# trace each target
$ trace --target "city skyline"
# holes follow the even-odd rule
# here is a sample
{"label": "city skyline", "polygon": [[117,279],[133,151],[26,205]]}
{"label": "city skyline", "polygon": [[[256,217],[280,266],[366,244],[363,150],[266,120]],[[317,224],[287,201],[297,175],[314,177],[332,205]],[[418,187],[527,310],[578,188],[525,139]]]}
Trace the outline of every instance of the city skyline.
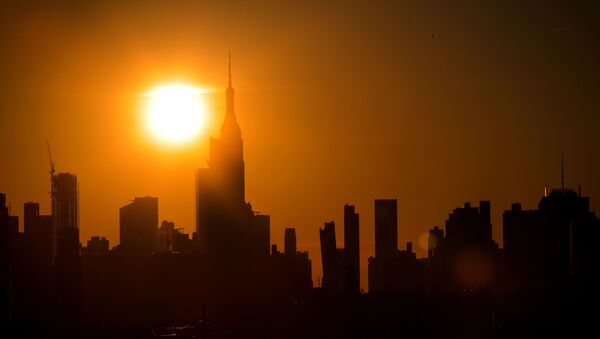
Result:
{"label": "city skyline", "polygon": [[176,334],[185,337],[341,337],[504,338],[519,333],[532,337],[593,327],[593,316],[584,312],[599,301],[596,241],[600,234],[600,157],[600,98],[597,94],[600,75],[600,5],[587,1],[454,1],[449,3],[386,0],[379,2],[334,0],[326,3],[301,1],[219,2],[52,2],[33,0],[0,3],[0,200],[0,311],[3,325],[23,336],[78,336],[153,337]]}
{"label": "city skyline", "polygon": [[[231,54],[229,55],[228,78],[228,84],[227,88],[224,92],[226,98],[225,115],[220,130],[221,138],[226,137],[222,141],[211,136],[211,149],[214,149],[214,153],[209,153],[207,163],[216,165],[213,170],[214,174],[210,174],[210,167],[202,167],[196,170],[196,216],[199,218],[200,209],[215,209],[215,205],[206,198],[201,197],[198,188],[204,185],[212,186],[213,190],[221,185],[225,185],[232,192],[225,195],[232,197],[234,205],[243,202],[240,206],[244,211],[247,207],[249,212],[239,212],[243,214],[250,213],[249,217],[267,217],[267,243],[271,242],[281,248],[287,248],[285,240],[288,236],[288,230],[294,230],[294,244],[296,241],[295,228],[284,227],[284,236],[279,239],[274,237],[270,234],[272,227],[270,223],[271,215],[267,215],[251,210],[252,206],[245,201],[245,180],[242,130],[237,122],[235,113],[234,89],[232,85],[231,74]],[[398,203],[396,198],[379,199],[375,198],[374,217],[372,224],[364,220],[359,224],[373,226],[371,230],[376,242],[379,236],[381,243],[392,241],[385,244],[387,254],[382,257],[387,257],[394,256],[396,251],[402,251],[402,245],[405,244],[410,247],[409,253],[415,253],[416,258],[424,258],[431,257],[431,247],[430,240],[431,232],[434,227],[439,227],[443,220],[436,224],[425,228],[417,239],[402,239],[398,233],[399,229],[399,222],[401,218],[398,213]],[[53,160],[49,143],[47,143],[48,158],[50,163],[51,183],[51,187],[68,187],[69,193],[61,193],[60,195],[64,197],[69,201],[67,206],[61,207],[57,204],[56,213],[51,213],[51,215],[56,215],[57,220],[61,220],[60,215],[67,215],[62,222],[69,224],[65,227],[73,227],[78,229],[78,233],[81,234],[79,223],[79,186],[77,182],[77,175],[63,172],[56,173],[55,164]],[[109,249],[120,248],[120,250],[124,250],[121,239],[124,234],[128,234],[129,242],[137,244],[139,235],[137,234],[142,229],[124,231],[123,212],[129,208],[133,208],[138,209],[143,206],[142,201],[152,200],[153,210],[150,219],[155,220],[144,225],[144,221],[138,226],[127,226],[130,227],[145,227],[147,231],[155,232],[159,232],[159,219],[163,224],[171,220],[172,216],[158,217],[159,205],[159,197],[152,197],[147,195],[140,197],[133,197],[128,205],[120,207],[120,213],[118,229],[120,234],[119,241],[112,239],[104,234],[92,234],[88,237],[79,239],[80,244],[84,244],[87,241],[92,241],[94,237],[99,240],[99,236],[109,241]],[[356,206],[345,203],[344,206],[343,218],[339,221],[344,226],[340,228],[341,233],[336,240],[335,231],[335,220],[329,219],[324,220],[325,228],[330,234],[326,236],[334,242],[328,244],[334,252],[339,248],[343,249],[347,247],[346,231],[346,209],[348,206],[352,208],[350,214],[355,213]],[[334,263],[329,265],[337,265],[331,254],[329,259],[323,258],[323,229],[320,232],[320,243],[318,251],[312,252],[301,247],[300,249],[306,252],[313,261],[312,280],[316,287],[321,287],[325,277],[325,268],[321,265],[321,261],[333,260]],[[384,217],[384,224],[391,222],[395,225],[391,230],[391,234],[382,234],[378,236],[381,226],[377,226],[378,222],[377,206],[383,204],[388,204],[393,203],[393,213]],[[359,267],[369,267],[372,257],[377,257],[377,246],[372,252],[364,249],[369,249],[369,245],[365,245],[362,240],[358,240],[358,246],[360,255],[359,262]],[[231,239],[236,233],[243,232],[239,230],[237,231],[227,231],[230,235],[222,234],[220,242],[211,245],[218,251],[228,246],[232,246],[223,239]],[[492,231],[493,226],[489,201],[481,200],[486,203],[486,212],[490,221],[490,228],[488,237],[501,247],[501,242],[494,235]],[[560,190],[572,192],[575,189],[565,188],[564,157],[564,152],[561,152],[560,175]],[[359,274],[358,289],[364,291],[368,291],[368,285],[369,278],[367,270],[364,270]],[[146,237],[145,241],[146,245],[134,245],[137,246],[145,246],[145,253],[150,253],[158,250],[157,239],[151,239]],[[224,173],[229,173],[226,166],[233,166],[233,168],[238,168],[237,161],[241,161],[240,169],[236,169],[231,173],[233,176],[233,183],[227,183],[229,179],[217,178]],[[200,219],[196,219],[195,230],[200,241],[206,247],[206,233],[203,233],[200,227],[201,223]],[[40,202],[28,200],[24,203],[23,216],[18,220],[25,220],[27,206],[35,203],[37,215],[41,215],[40,208]],[[340,291],[344,289],[344,280],[340,275],[333,284],[337,286],[333,289]],[[240,150],[232,152],[234,158],[230,159],[222,157],[229,151],[223,152],[233,147]],[[366,227],[357,227],[355,238],[362,239],[358,230]],[[25,221],[19,223],[19,229],[22,233],[25,227]],[[543,198],[548,194],[548,185],[544,185]],[[239,207],[231,207],[231,203],[227,203],[229,211],[228,213],[237,214],[232,212],[231,208],[237,209]],[[50,193],[50,202],[54,205],[54,200],[55,193]],[[10,210],[10,200],[7,201],[11,215],[20,216]],[[500,213],[503,217],[509,209],[502,209]],[[515,204],[521,205],[519,201],[516,201],[511,205],[513,209]],[[221,229],[222,228],[224,220],[217,223]],[[253,221],[246,226],[253,227],[256,223]],[[447,216],[452,217],[452,211],[450,208]],[[470,207],[470,203],[465,201],[465,207]],[[581,185],[578,184],[579,194],[581,194]],[[185,230],[186,228],[179,225],[178,229]],[[501,226],[495,227],[502,232]],[[447,232],[445,227],[440,230]],[[193,232],[187,232],[189,237]],[[341,259],[345,264],[347,259]],[[239,215],[237,218],[246,218]],[[255,253],[254,248],[250,252]],[[340,272],[334,275],[342,274],[341,270]],[[217,215],[216,218],[223,218]],[[61,227],[58,223],[56,227]],[[232,164],[228,163],[233,160]],[[133,207],[138,205],[141,207]]]}
{"label": "city skyline", "polygon": [[[3,86],[0,123],[1,151],[10,162],[4,162],[0,183],[18,216],[25,200],[39,201],[42,214],[49,214],[46,140],[50,141],[58,170],[76,173],[80,182],[82,239],[102,233],[115,242],[118,238],[118,209],[135,196],[160,196],[159,218],[173,221],[191,234],[195,227],[193,182],[196,169],[205,165],[209,149],[208,135],[217,136],[225,105],[222,94],[227,82],[227,50],[232,50],[239,120],[246,144],[247,198],[257,210],[271,215],[273,240],[281,246],[286,224],[296,227],[300,248],[319,258],[318,228],[326,220],[343,221],[343,203],[354,204],[363,219],[361,263],[374,251],[372,198],[399,198],[399,243],[415,240],[415,250],[421,257],[426,254],[416,240],[431,226],[442,223],[453,206],[460,206],[466,201],[493,200],[492,219],[494,237],[501,245],[501,213],[518,200],[526,209],[536,206],[545,186],[560,187],[560,152],[564,149],[567,187],[576,188],[580,183],[594,210],[599,210],[600,183],[595,173],[600,172],[591,150],[598,148],[597,97],[595,93],[599,53],[594,47],[598,30],[593,11],[584,4],[550,4],[535,1],[471,7],[468,3],[442,4],[386,3],[379,7],[367,4],[319,6],[315,4],[289,5],[268,3],[247,7],[237,4],[171,6],[156,4],[139,9],[124,2],[118,8],[104,3],[77,8],[43,5],[30,9],[17,4],[3,4],[2,73],[12,84]],[[182,148],[165,148],[148,137],[139,125],[140,94],[157,84],[179,78],[218,91],[205,94],[212,115],[204,136]],[[54,44],[37,36],[27,23],[34,22],[57,40]],[[317,195],[324,203],[312,204]]]}
{"label": "city skyline", "polygon": [[[371,235],[376,239],[376,218],[375,209],[368,209],[362,211],[360,206],[354,206],[358,208],[358,212],[364,212],[368,216],[372,210],[373,219],[369,220],[363,220],[361,229],[359,246],[360,250],[360,266],[367,267],[369,258],[375,254],[375,250],[374,243],[365,242],[364,237],[366,231],[368,240]],[[424,258],[428,256],[428,236],[431,228],[437,225],[441,225],[445,218],[434,224],[424,227],[418,231],[418,238],[403,238],[401,234],[402,228],[396,227],[397,237],[397,244],[411,243],[418,258]],[[314,262],[312,266],[313,270],[312,275],[313,282],[317,285],[321,283],[324,277],[323,268],[320,261],[322,254],[321,246],[317,243],[308,245],[301,239],[299,240],[300,250],[308,252],[310,257]],[[91,231],[84,228],[79,230],[81,237],[80,241],[82,244],[91,238],[96,236],[105,237],[109,240],[110,249],[120,244],[119,232],[122,234],[122,229],[119,231],[119,222],[114,226],[118,236],[114,238],[107,234],[113,233],[110,228],[105,233]],[[225,116],[223,126],[227,126],[227,121],[235,121],[237,133],[241,133],[235,117],[229,119],[227,114],[233,114],[234,108],[233,91],[231,79],[231,54],[229,57],[229,75],[228,86],[224,93],[226,97]],[[498,243],[501,247],[503,242],[501,225],[502,221],[496,223],[496,225],[492,222],[492,239]],[[560,158],[560,187],[564,190],[565,180],[565,176],[564,151],[561,151]],[[360,289],[368,291],[368,274],[366,270],[363,270],[359,277],[360,278],[359,285]],[[341,248],[345,248],[345,243],[343,239],[345,238],[344,227],[341,227],[335,245]],[[178,227],[184,229],[190,236],[194,231],[198,231],[197,226],[198,221],[196,221],[193,228],[177,223]],[[284,236],[279,237],[275,237],[271,234],[272,243],[278,245],[279,249],[284,247]],[[47,150],[50,163],[50,171],[54,174],[55,169],[49,144],[47,140]],[[158,220],[178,220],[177,216],[163,214],[158,217],[156,225],[159,225]],[[501,208],[495,211],[493,220],[500,218],[510,208],[506,207],[505,209]],[[269,230],[281,228],[285,230],[287,226],[294,226],[293,222],[287,225],[273,225],[269,223]],[[342,211],[342,219],[324,218],[322,222],[338,222],[343,225],[344,215]],[[25,213],[20,213],[18,208],[16,212],[12,210],[12,215],[19,216],[19,220],[23,220]],[[25,200],[24,204],[32,202],[38,204],[38,208],[44,205],[44,201]],[[152,196],[152,194],[134,197],[127,201],[133,202],[142,198]],[[402,223],[402,214],[396,212],[396,221],[401,227]],[[245,177],[242,169],[242,197],[245,189],[244,185]],[[58,173],[57,178],[67,177],[71,173]],[[546,183],[543,188],[542,196],[547,193],[549,188]],[[19,222],[19,230],[24,231],[24,222]],[[387,198],[397,200],[400,194]],[[515,199],[511,206],[515,203],[521,204],[521,200]],[[76,217],[76,223],[79,224],[79,211]],[[158,207],[159,205],[160,197],[156,197]],[[344,204],[352,204],[352,202],[345,201]],[[7,202],[10,206],[11,202],[9,198]],[[217,95],[220,91],[213,90]],[[398,249],[402,247],[396,245],[395,248]],[[577,186],[581,191],[581,184]],[[447,214],[451,214],[450,207]],[[40,213],[46,212],[42,208]],[[221,127],[221,135],[223,132],[223,127]],[[271,218],[271,212],[267,217]],[[315,229],[320,226],[316,224]],[[335,214],[340,214],[338,210]],[[209,160],[210,152],[207,157]],[[195,204],[200,203],[196,200]],[[215,138],[210,136],[211,140]],[[74,180],[77,180],[76,174]],[[373,199],[377,201],[378,197]]]}

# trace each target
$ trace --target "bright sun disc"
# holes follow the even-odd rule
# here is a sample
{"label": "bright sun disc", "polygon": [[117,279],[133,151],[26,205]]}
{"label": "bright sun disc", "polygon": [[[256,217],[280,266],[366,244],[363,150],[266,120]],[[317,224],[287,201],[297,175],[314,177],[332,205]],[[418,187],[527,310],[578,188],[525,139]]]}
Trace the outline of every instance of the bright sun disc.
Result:
{"label": "bright sun disc", "polygon": [[150,133],[155,137],[164,142],[179,144],[189,141],[200,134],[204,127],[206,118],[206,107],[201,97],[202,89],[183,84],[171,84],[158,87],[147,93],[148,99],[145,121]]}

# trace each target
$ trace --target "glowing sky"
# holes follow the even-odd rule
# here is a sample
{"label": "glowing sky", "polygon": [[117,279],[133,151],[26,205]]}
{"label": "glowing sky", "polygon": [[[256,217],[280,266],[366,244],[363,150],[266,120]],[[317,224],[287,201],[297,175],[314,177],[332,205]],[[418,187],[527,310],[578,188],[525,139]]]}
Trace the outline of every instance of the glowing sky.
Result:
{"label": "glowing sky", "polygon": [[[66,1],[61,5],[1,3],[0,12],[0,191],[7,193],[14,213],[21,215],[23,201],[38,200],[46,214],[49,209],[49,167],[45,143],[50,141],[57,170],[77,173],[80,182],[81,238],[84,242],[92,235],[106,235],[114,246],[118,241],[118,209],[137,195],[159,196],[159,218],[171,220],[191,233],[194,228],[194,170],[207,162],[208,135],[217,136],[224,112],[228,49],[232,52],[236,110],[245,143],[247,197],[256,210],[272,215],[271,239],[282,247],[284,227],[297,227],[298,249],[311,251],[315,283],[321,271],[317,229],[330,219],[337,222],[337,240],[342,241],[343,203],[355,203],[361,219],[363,289],[366,288],[366,257],[373,254],[373,198],[398,198],[399,242],[416,241],[429,227],[442,224],[451,210],[467,201],[491,200],[495,239],[501,241],[501,212],[518,200],[534,209],[546,183],[554,187],[560,184],[560,151],[565,150],[567,186],[582,184],[596,211],[600,205],[599,114],[600,45],[598,8],[586,2],[533,1],[483,2],[392,1],[384,3],[334,1],[327,4],[271,1],[252,6],[243,1],[198,4],[194,1],[165,1],[141,6],[125,1],[111,3]],[[165,148],[150,139],[139,120],[140,94],[149,88],[176,79],[221,91],[207,93],[207,136],[183,147]]]}

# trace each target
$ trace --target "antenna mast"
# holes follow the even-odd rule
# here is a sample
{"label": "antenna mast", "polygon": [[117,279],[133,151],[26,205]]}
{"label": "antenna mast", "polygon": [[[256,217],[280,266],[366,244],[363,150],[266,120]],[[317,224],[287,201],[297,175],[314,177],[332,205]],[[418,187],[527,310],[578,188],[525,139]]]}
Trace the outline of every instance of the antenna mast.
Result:
{"label": "antenna mast", "polygon": [[563,194],[564,192],[564,151],[561,151],[561,190]]}

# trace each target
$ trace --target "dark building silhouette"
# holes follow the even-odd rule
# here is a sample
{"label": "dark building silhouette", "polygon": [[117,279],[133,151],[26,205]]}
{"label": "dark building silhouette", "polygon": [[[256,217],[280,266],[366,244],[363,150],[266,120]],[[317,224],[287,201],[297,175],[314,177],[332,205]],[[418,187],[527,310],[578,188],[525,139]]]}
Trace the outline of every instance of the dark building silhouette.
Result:
{"label": "dark building silhouette", "polygon": [[282,338],[327,337],[378,338],[405,337],[432,338],[492,338],[572,336],[595,333],[596,309],[600,297],[597,241],[600,237],[600,221],[590,209],[590,199],[563,187],[543,195],[536,210],[525,210],[517,202],[503,214],[504,249],[500,249],[492,237],[491,202],[482,200],[477,207],[467,203],[451,211],[443,229],[435,225],[429,232],[427,258],[417,258],[411,240],[398,249],[398,209],[396,199],[374,200],[375,256],[368,259],[368,293],[360,292],[360,258],[359,215],[353,205],[344,205],[344,248],[337,248],[334,221],[328,222],[319,231],[323,272],[322,288],[313,289],[309,252],[299,251],[296,230],[285,228],[283,253],[270,243],[270,216],[255,212],[245,198],[243,144],[234,109],[234,94],[230,73],[226,92],[227,108],[219,139],[211,139],[208,167],[198,170],[196,178],[196,231],[191,239],[176,223],[165,220],[158,226],[158,197],[137,198],[120,209],[120,244],[112,250],[106,237],[92,236],[82,248],[79,239],[79,208],[77,176],[67,173],[56,174],[51,160],[51,215],[40,215],[40,204],[33,202],[24,203],[24,231],[19,233],[19,218],[11,216],[5,193],[0,195],[0,318],[4,337],[109,338],[133,337],[140,338],[169,337],[205,338],[238,337]]}
{"label": "dark building silhouette", "polygon": [[[77,178],[74,174],[68,173],[51,174],[51,210],[53,231],[55,235],[54,246],[54,253],[57,257],[59,252],[72,252],[79,243],[78,238],[76,243],[71,243],[72,235],[78,232],[79,226],[79,220],[78,191]],[[71,247],[68,251],[66,247]]]}
{"label": "dark building silhouette", "polygon": [[157,252],[169,253],[174,252],[181,253],[190,251],[192,249],[191,242],[189,235],[182,232],[183,228],[176,228],[174,222],[163,220],[158,230],[158,234],[157,239],[158,242],[157,247]]}
{"label": "dark building silhouette", "polygon": [[[492,238],[491,209],[489,201],[480,201],[479,207],[473,207],[470,203],[466,202],[463,207],[455,208],[446,221],[446,234],[435,247],[430,260],[432,282],[435,290],[445,293],[466,293],[489,294],[500,272],[500,253],[497,245]],[[444,234],[438,231],[438,237]]]}
{"label": "dark building silhouette", "polygon": [[296,233],[294,228],[285,228],[284,239],[284,252],[282,253],[277,250],[277,245],[273,245],[271,261],[277,268],[277,274],[282,276],[284,285],[288,289],[287,294],[296,299],[302,299],[311,295],[312,287],[312,265],[307,252],[297,251]]}
{"label": "dark building silhouette", "polygon": [[88,255],[104,255],[108,254],[109,250],[109,241],[106,237],[96,236],[92,236],[87,242],[87,246],[85,247],[83,252]]}
{"label": "dark building silhouette", "polygon": [[52,302],[55,295],[53,257],[53,240],[52,215],[40,215],[39,203],[27,201],[24,205],[24,227],[23,242],[19,250],[20,264],[20,271],[19,297],[22,305],[21,316],[26,317],[33,323],[40,324],[46,324],[50,322],[48,314],[52,313]]}
{"label": "dark building silhouette", "polygon": [[26,246],[32,265],[38,266],[31,271],[46,270],[51,269],[53,262],[53,238],[52,215],[40,215],[39,208],[39,204],[35,202],[26,202],[24,205],[24,233]]}
{"label": "dark building silhouette", "polygon": [[368,272],[369,292],[378,295],[414,295],[422,290],[424,285],[424,261],[417,260],[416,255],[413,251],[412,242],[407,242],[405,250],[398,250],[397,243],[398,226],[397,219],[397,199],[375,199],[375,257],[370,257],[368,263]]}
{"label": "dark building silhouette", "polygon": [[251,224],[251,246],[252,256],[259,257],[264,257],[269,255],[270,251],[270,216],[262,214],[255,213],[252,219]]}
{"label": "dark building silhouette", "polygon": [[346,283],[348,291],[355,294],[360,292],[360,253],[359,230],[359,215],[355,210],[355,206],[346,204],[344,207],[344,262],[346,277]]}
{"label": "dark building silhouette", "polygon": [[429,230],[428,245],[428,257],[430,258],[434,256],[436,249],[441,242],[443,241],[444,237],[444,231],[437,226],[434,226],[434,228]]}
{"label": "dark building silhouette", "polygon": [[563,189],[559,190],[554,190],[549,194],[541,199],[538,209],[545,220],[549,259],[553,264],[550,271],[550,278],[558,284],[555,288],[562,289],[572,283],[581,288],[588,288],[598,279],[589,268],[597,264],[598,253],[594,248],[597,244],[599,233],[597,218],[594,212],[590,211],[589,199],[572,190]]}
{"label": "dark building silhouette", "polygon": [[463,208],[457,208],[450,214],[446,224],[446,237],[448,242],[458,247],[462,245],[467,246],[475,245],[478,246],[489,246],[492,241],[492,228],[490,216],[490,201],[480,201],[480,208],[472,207],[470,203],[465,203]]}
{"label": "dark building silhouette", "polygon": [[7,326],[12,319],[14,306],[13,301],[15,281],[15,268],[16,258],[15,254],[17,246],[18,228],[18,217],[9,215],[9,209],[6,203],[6,195],[0,192],[0,275],[0,308],[2,325]]}
{"label": "dark building silhouette", "polygon": [[375,234],[375,256],[369,258],[368,265],[368,282],[369,292],[375,294],[393,294],[397,292],[396,286],[397,277],[400,273],[397,266],[398,262],[397,218],[397,200],[393,199],[376,199],[374,202]]}
{"label": "dark building silhouette", "polygon": [[398,249],[398,235],[397,230],[398,226],[397,221],[397,199],[379,199],[375,201],[375,258],[394,258]]}
{"label": "dark building silhouette", "polygon": [[[230,80],[227,92],[227,108],[219,139],[212,139],[208,167],[198,170],[196,178],[196,231],[191,239],[171,222],[164,221],[157,230],[155,213],[148,213],[148,208],[136,208],[136,201],[121,209],[121,218],[126,211],[136,226],[139,218],[132,218],[139,214],[152,215],[152,227],[157,234],[157,246],[152,254],[135,256],[127,255],[127,239],[123,237],[119,246],[105,255],[93,255],[88,250],[83,257],[84,265],[84,318],[91,324],[108,324],[125,327],[132,323],[150,327],[172,322],[197,324],[200,319],[205,327],[207,314],[211,322],[225,323],[238,319],[260,325],[268,317],[256,318],[263,312],[277,312],[288,305],[303,305],[312,295],[311,262],[307,252],[297,251],[295,229],[286,230],[285,253],[280,253],[274,244],[270,251],[270,217],[253,211],[251,205],[245,201],[243,184],[244,176],[243,150],[240,130],[233,109],[233,91]],[[139,241],[152,229],[143,226],[143,230],[131,232],[132,241]],[[179,238],[186,246],[177,245]],[[125,226],[122,219],[121,232]]]}
{"label": "dark building silhouette", "polygon": [[509,271],[508,276],[513,292],[526,292],[530,295],[544,295],[557,293],[574,284],[582,288],[588,288],[596,279],[589,268],[598,264],[595,260],[598,256],[593,249],[599,234],[598,223],[595,213],[589,210],[589,198],[584,197],[572,190],[559,189],[553,191],[541,198],[537,210],[523,210],[519,203],[513,204],[511,210],[505,211],[503,215],[504,254]]}
{"label": "dark building silhouette", "polygon": [[504,258],[509,269],[508,273],[511,290],[536,290],[540,292],[545,288],[548,276],[548,272],[552,264],[549,260],[548,253],[546,227],[541,213],[537,210],[522,210],[521,204],[515,203],[510,210],[503,212],[503,219]]}
{"label": "dark building silhouette", "polygon": [[319,230],[320,236],[321,252],[323,272],[322,287],[328,294],[340,294],[344,293],[344,278],[343,257],[343,253],[336,248],[335,222],[331,221],[324,224],[324,228]]}
{"label": "dark building silhouette", "polygon": [[355,211],[355,206],[345,204],[344,209],[344,248],[337,248],[335,229],[335,224],[333,221],[324,223],[324,228],[319,230],[323,273],[322,284],[322,288],[327,295],[358,294],[360,290],[359,237],[359,216]]}
{"label": "dark building silhouette", "polygon": [[78,326],[80,320],[81,292],[81,271],[79,229],[79,202],[77,177],[70,173],[51,174],[51,203],[52,225],[55,236],[55,262],[56,288],[57,294],[56,298],[58,310],[57,315],[59,324],[65,328],[73,328]]}
{"label": "dark building silhouette", "polygon": [[[262,252],[258,248],[264,248],[264,236],[255,237],[262,244],[256,245],[250,242],[254,239],[252,228],[253,224],[264,226],[264,220],[253,221],[257,216],[253,213],[251,205],[245,201],[245,167],[243,155],[243,143],[240,128],[235,114],[234,103],[234,90],[232,86],[230,64],[228,86],[226,90],[226,113],[220,132],[220,138],[211,138],[210,143],[209,167],[198,169],[196,176],[196,230],[201,249],[215,260],[232,260],[249,255],[253,252],[253,248],[257,248],[256,252]],[[256,234],[260,234],[261,228],[259,227]]]}
{"label": "dark building silhouette", "polygon": [[31,232],[31,228],[36,226],[33,225],[36,223],[39,216],[39,204],[34,202],[26,202],[24,205],[24,233],[28,234],[27,233]]}
{"label": "dark building silhouette", "polygon": [[297,253],[295,228],[285,228],[284,241],[284,251],[285,255],[294,257]]}
{"label": "dark building silhouette", "polygon": [[120,209],[120,239],[119,250],[127,254],[151,254],[156,248],[157,240],[158,218],[158,198],[152,197],[137,197],[129,204]]}

